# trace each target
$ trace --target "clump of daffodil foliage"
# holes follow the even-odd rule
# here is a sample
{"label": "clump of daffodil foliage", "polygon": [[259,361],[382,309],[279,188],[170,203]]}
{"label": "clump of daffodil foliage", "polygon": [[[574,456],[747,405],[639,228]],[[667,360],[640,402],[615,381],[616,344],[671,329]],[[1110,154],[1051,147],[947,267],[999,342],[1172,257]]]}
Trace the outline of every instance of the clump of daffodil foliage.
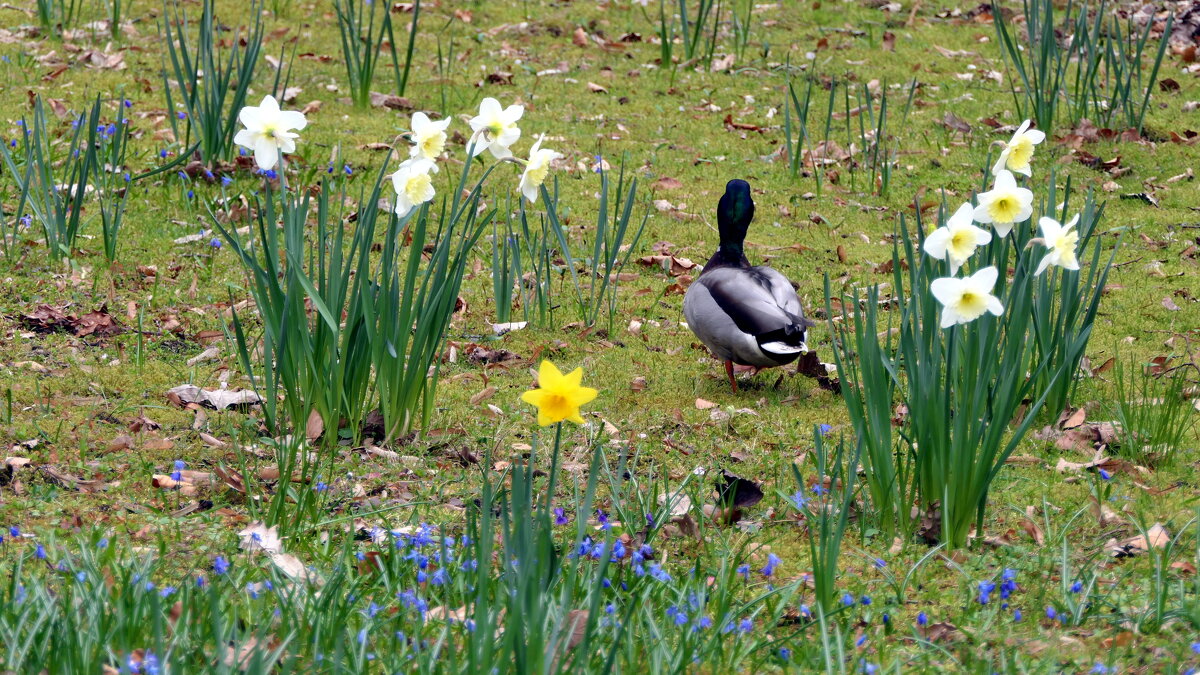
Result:
{"label": "clump of daffodil foliage", "polygon": [[[1066,404],[1111,262],[1100,261],[1098,238],[1092,238],[1101,212],[1089,193],[1081,211],[1063,224],[1072,196],[1069,188],[1059,198],[1052,173],[1043,199],[1035,205],[1034,184],[1019,185],[1017,174],[1031,182],[1034,149],[1046,136],[1027,121],[1018,128],[991,168],[993,186],[951,212],[939,210],[938,225],[926,234],[920,225],[910,229],[902,219],[893,253],[896,314],[882,319],[879,286],[870,289],[862,314],[831,320],[831,329],[838,335],[837,364],[845,379],[844,395],[867,470],[866,484],[882,528],[889,534],[915,535],[956,548],[965,546],[972,533],[983,534],[990,484],[1044,408],[1053,416]],[[1088,270],[1082,272],[1077,250],[1090,245],[1092,254]],[[907,410],[897,430],[891,420],[897,402]],[[1029,226],[1037,206],[1041,238]]]}

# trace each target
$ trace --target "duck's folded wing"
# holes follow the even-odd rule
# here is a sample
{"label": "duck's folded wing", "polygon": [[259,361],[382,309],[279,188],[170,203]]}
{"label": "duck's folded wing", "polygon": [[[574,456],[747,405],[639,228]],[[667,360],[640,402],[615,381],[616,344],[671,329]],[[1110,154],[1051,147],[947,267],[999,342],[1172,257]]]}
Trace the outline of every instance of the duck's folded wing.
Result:
{"label": "duck's folded wing", "polygon": [[[762,283],[762,279],[750,270],[740,269],[722,269],[703,275],[700,279],[716,307],[734,323],[740,332],[760,338],[779,339],[796,332],[802,333],[803,323],[797,315],[781,306],[767,284]],[[797,298],[796,307],[800,306]],[[791,290],[790,284],[786,287]]]}
{"label": "duck's folded wing", "polygon": [[764,280],[771,295],[779,307],[807,325],[808,321],[803,321],[804,314],[799,298],[787,277],[773,268],[758,265],[750,270]]}

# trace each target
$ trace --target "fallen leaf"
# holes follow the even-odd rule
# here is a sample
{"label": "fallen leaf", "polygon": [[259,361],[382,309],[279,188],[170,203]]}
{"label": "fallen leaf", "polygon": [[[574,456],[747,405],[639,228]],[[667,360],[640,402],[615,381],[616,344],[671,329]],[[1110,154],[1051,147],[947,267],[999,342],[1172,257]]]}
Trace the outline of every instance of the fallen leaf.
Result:
{"label": "fallen leaf", "polygon": [[244,406],[262,403],[261,397],[252,390],[204,389],[194,385],[181,385],[168,390],[167,395],[172,401],[179,400],[182,404],[197,403],[219,410],[236,406]]}
{"label": "fallen leaf", "polygon": [[261,521],[257,521],[237,533],[240,539],[240,548],[251,551],[261,550],[269,554],[274,553],[282,553],[282,543],[279,537],[277,526],[266,527]]}

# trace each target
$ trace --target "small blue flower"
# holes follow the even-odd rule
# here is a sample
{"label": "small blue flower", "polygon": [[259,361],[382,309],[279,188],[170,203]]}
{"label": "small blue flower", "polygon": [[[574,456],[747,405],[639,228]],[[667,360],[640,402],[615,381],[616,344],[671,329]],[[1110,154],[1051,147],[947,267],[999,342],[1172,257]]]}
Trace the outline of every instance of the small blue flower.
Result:
{"label": "small blue flower", "polygon": [[219,239],[214,237],[210,242],[210,247],[214,249],[219,249],[222,247],[222,243]]}
{"label": "small blue flower", "polygon": [[1108,666],[1101,662],[1097,661],[1089,672],[1098,675],[1107,675],[1116,672],[1116,669]]}
{"label": "small blue flower", "polygon": [[569,519],[566,515],[564,509],[560,507],[556,507],[553,511],[555,525],[562,526],[569,524]]}
{"label": "small blue flower", "polygon": [[761,571],[764,577],[769,577],[773,576],[777,568],[782,562],[780,558],[773,553],[769,553],[766,565],[764,567]]}
{"label": "small blue flower", "polygon": [[229,186],[233,181],[232,177],[228,175],[222,175],[221,180],[222,186]]}
{"label": "small blue flower", "polygon": [[48,557],[45,549],[42,544],[38,544],[36,547],[35,555],[38,560],[44,560]]}
{"label": "small blue flower", "polygon": [[1047,618],[1053,620],[1057,618],[1057,612],[1053,606],[1047,606],[1045,610],[1045,614]]}
{"label": "small blue flower", "polygon": [[875,558],[873,562],[874,566],[878,569],[883,569],[887,567],[887,562],[879,558]]}
{"label": "small blue flower", "polygon": [[159,153],[159,158],[164,158],[168,157],[168,150],[166,149],[162,149]]}
{"label": "small blue flower", "polygon": [[81,583],[86,580],[86,573],[83,571],[78,571],[75,576],[76,580]]}
{"label": "small blue flower", "polygon": [[784,661],[789,661],[791,656],[791,650],[785,647],[779,649],[779,654],[780,658]]}
{"label": "small blue flower", "polygon": [[1081,581],[1075,581],[1070,588],[1070,592],[1074,594],[1082,591],[1083,586]]}
{"label": "small blue flower", "polygon": [[865,606],[871,606],[872,600],[869,596],[865,595],[860,597],[860,603]]}
{"label": "small blue flower", "polygon": [[97,548],[102,550],[108,547],[109,541],[107,537],[102,537],[96,544]]}
{"label": "small blue flower", "polygon": [[183,120],[187,118],[187,116],[186,112],[180,111],[177,114],[177,118],[181,120]]}
{"label": "small blue flower", "polygon": [[847,607],[851,606],[855,604],[854,596],[847,592],[842,597],[842,604]]}
{"label": "small blue flower", "polygon": [[1107,481],[1111,479],[1112,475],[1104,469],[1099,469],[1099,474],[1102,480]]}
{"label": "small blue flower", "polygon": [[928,622],[928,617],[924,611],[918,613],[917,620],[917,624],[921,626],[925,626]]}
{"label": "small blue flower", "polygon": [[809,500],[804,494],[803,487],[799,489],[788,498],[791,503],[796,509],[801,510],[805,508]]}
{"label": "small blue flower", "polygon": [[748,580],[750,575],[751,571],[749,564],[741,564],[736,569],[736,573],[741,576],[742,576],[744,580]]}
{"label": "small blue flower", "polygon": [[1015,609],[1013,615],[1013,622],[1020,622],[1022,619],[1022,613],[1019,609]]}
{"label": "small blue flower", "polygon": [[829,424],[824,423],[820,424],[818,429],[820,434],[825,437],[832,430],[832,426]]}

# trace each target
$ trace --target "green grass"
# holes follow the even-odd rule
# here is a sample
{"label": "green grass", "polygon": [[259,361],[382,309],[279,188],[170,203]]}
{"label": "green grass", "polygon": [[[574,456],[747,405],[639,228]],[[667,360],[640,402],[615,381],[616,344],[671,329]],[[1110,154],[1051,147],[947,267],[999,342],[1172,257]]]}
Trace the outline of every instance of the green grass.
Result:
{"label": "green grass", "polygon": [[[371,626],[376,656],[403,658],[361,611],[369,597],[391,605],[409,577],[357,575],[354,554],[371,548],[349,531],[356,518],[387,529],[429,521],[461,534],[487,477],[503,482],[532,443],[532,412],[518,400],[541,356],[585,371],[585,383],[601,389],[588,421],[615,426],[594,500],[635,534],[657,495],[688,485],[701,538],[657,534],[654,547],[677,583],[645,594],[626,623],[646,632],[711,576],[722,602],[749,602],[766,593],[764,545],[781,558],[778,604],[759,616],[745,659],[670,632],[618,656],[628,670],[859,670],[861,658],[887,671],[1086,672],[1097,662],[1122,669],[1179,670],[1199,664],[1188,648],[1200,623],[1197,547],[1194,425],[1168,465],[1113,471],[1108,505],[1120,520],[1098,519],[1089,508],[1093,480],[1053,470],[1059,459],[1086,463],[1092,455],[1030,437],[1015,454],[1039,459],[1007,466],[992,487],[988,520],[969,550],[944,558],[919,541],[885,541],[866,514],[853,514],[842,549],[836,597],[849,592],[859,604],[811,623],[799,610],[811,602],[809,542],[782,495],[794,492],[793,464],[810,483],[816,479],[813,427],[828,423],[833,437],[853,434],[840,398],[788,370],[766,371],[730,392],[722,371],[680,323],[682,297],[659,267],[630,265],[611,330],[575,324],[570,274],[557,281],[554,322],[493,338],[492,244],[480,241],[461,290],[465,306],[448,331],[458,359],[443,363],[435,408],[426,436],[392,446],[395,462],[351,445],[335,448],[321,514],[284,547],[324,576],[331,606],[305,605],[277,623],[268,619],[279,599],[249,600],[244,583],[282,578],[265,557],[237,553],[237,532],[248,524],[247,497],[217,482],[191,495],[152,486],[179,458],[198,471],[232,466],[251,476],[275,460],[237,451],[257,440],[247,413],[182,410],[168,403],[165,390],[180,384],[247,386],[233,345],[222,338],[230,306],[250,297],[235,253],[208,246],[213,227],[201,201],[221,191],[198,174],[184,183],[172,170],[138,183],[125,209],[116,263],[106,264],[99,215],[85,213],[74,270],[52,262],[36,228],[21,231],[13,213],[19,196],[7,171],[2,178],[5,234],[18,234],[0,263],[0,434],[9,455],[31,460],[10,478],[0,472],[0,525],[34,535],[0,543],[0,598],[14,599],[17,561],[26,587],[73,583],[33,557],[36,542],[71,570],[86,569],[99,589],[107,569],[125,595],[78,597],[96,609],[127,599],[131,608],[94,652],[111,663],[177,633],[131,575],[140,569],[158,584],[184,587],[219,554],[235,560],[235,577],[187,595],[187,625],[211,625],[223,614],[241,620],[237,640],[270,635],[295,661],[281,670],[385,670],[356,653],[358,629]],[[858,4],[778,2],[751,14],[750,45],[726,72],[660,67],[657,6],[506,1],[423,4],[406,96],[416,108],[451,115],[461,135],[483,96],[526,105],[518,156],[543,132],[571,169],[558,171],[560,219],[574,250],[589,251],[595,229],[598,155],[616,170],[625,155],[642,197],[668,201],[670,209],[638,204],[651,213],[631,261],[670,241],[670,253],[702,263],[716,247],[714,205],[730,177],[750,180],[758,209],[746,252],[795,280],[806,309],[823,318],[825,274],[838,289],[890,282],[891,232],[913,203],[963,200],[975,189],[991,143],[1008,138],[985,123],[1020,124],[990,19],[939,19],[940,5],[892,14]],[[1159,75],[1179,81],[1180,91],[1152,91],[1142,143],[1101,138],[1081,150],[1130,169],[1118,178],[1080,163],[1054,128],[1033,165],[1108,200],[1100,230],[1107,251],[1125,233],[1087,354],[1096,376],[1082,381],[1074,401],[1100,422],[1118,394],[1104,362],[1171,357],[1168,368],[1197,357],[1196,259],[1183,255],[1198,235],[1193,181],[1167,181],[1194,166],[1195,148],[1168,140],[1196,123],[1179,110],[1200,88],[1169,51]],[[125,69],[57,68],[28,59],[54,50],[74,61],[58,37],[32,38],[17,29],[37,19],[9,9],[2,15],[17,41],[0,45],[0,135],[11,140],[29,111],[27,91],[60,101],[71,114],[47,119],[58,134],[98,96],[134,102],[125,113],[138,136],[126,152],[134,174],[154,169],[185,148],[165,137],[175,111],[166,111],[158,3],[133,1],[120,8],[137,32],[109,45],[104,32],[76,43],[124,54]],[[332,3],[280,2],[266,5],[264,54],[283,55],[295,110],[321,100],[302,135],[289,185],[314,184],[332,157],[353,167],[349,192],[374,179],[385,154],[366,145],[391,142],[407,128],[407,114],[384,108],[357,109],[350,101]],[[887,146],[896,157],[884,198],[871,193],[871,167],[851,168],[848,160],[793,176],[783,144],[789,79],[801,97],[808,77],[816,77],[808,126],[811,141],[862,146],[858,117],[839,115],[864,103],[862,84],[876,81],[888,91]],[[35,332],[20,318],[46,303],[78,316],[104,307],[130,331],[107,337]],[[732,527],[701,514],[722,468],[760,483],[767,496]],[[591,476],[591,432],[571,427],[564,439],[557,502],[570,507]],[[1115,562],[1104,544],[1138,535],[1136,524],[1163,523],[1178,544]],[[215,629],[193,632],[174,666],[201,670],[205,649],[232,639]],[[1004,610],[997,591],[979,604],[979,582],[1001,583],[1006,568],[1016,569],[1019,588]],[[502,208],[520,173],[502,164],[484,197]],[[508,350],[518,358],[486,367],[469,360],[471,345]],[[275,69],[262,61],[247,100],[254,104],[275,85]],[[916,623],[919,611],[958,630],[931,643]],[[466,150],[454,141],[438,192],[450,190]],[[261,180],[240,167],[226,193],[251,195]],[[231,3],[218,3],[221,25],[246,26],[251,18]],[[394,14],[397,49],[406,50],[410,14]],[[372,91],[395,92],[394,70],[378,68]],[[735,50],[735,32],[725,23],[714,58]],[[831,362],[828,334],[817,327],[808,343]],[[972,126],[965,136],[941,124],[948,112]],[[745,559],[756,572],[744,586],[730,570]],[[317,666],[324,643],[351,650]],[[327,643],[312,639],[316,625],[340,632]],[[1152,190],[1159,206],[1119,196]],[[578,28],[608,44],[572,42]],[[637,488],[621,487],[620,456]],[[210,234],[190,244],[172,241],[203,229]],[[161,429],[130,431],[143,415]],[[218,359],[187,363],[211,345]],[[55,474],[91,481],[78,491]],[[459,464],[464,451],[492,465]],[[101,535],[111,546],[88,562]],[[172,513],[192,501],[203,505],[185,516]],[[827,125],[830,81],[839,85]],[[672,658],[705,654],[699,667]],[[796,621],[766,622],[776,609]],[[611,633],[590,648],[603,656]],[[1174,371],[1196,384],[1195,367]],[[945,57],[933,45],[970,55]],[[207,607],[212,592],[226,612]],[[1033,521],[1043,542],[1025,533]],[[909,82],[920,83],[908,108]],[[181,7],[197,19],[198,2]],[[1004,72],[1003,85],[983,75]]]}

